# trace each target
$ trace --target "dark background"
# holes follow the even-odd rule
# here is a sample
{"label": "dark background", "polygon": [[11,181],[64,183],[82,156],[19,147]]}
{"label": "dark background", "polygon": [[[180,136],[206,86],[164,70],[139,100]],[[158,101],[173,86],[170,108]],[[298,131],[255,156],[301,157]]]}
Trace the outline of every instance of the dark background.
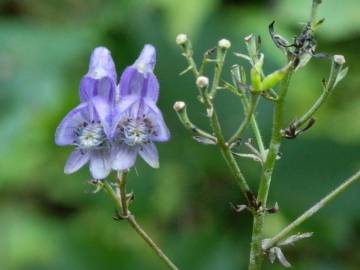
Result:
{"label": "dark background", "polygon": [[[156,45],[158,56],[155,72],[161,84],[159,105],[172,134],[171,142],[159,145],[161,167],[157,170],[152,169],[139,159],[129,178],[129,188],[135,192],[135,201],[131,207],[139,221],[181,269],[218,270],[246,269],[251,229],[251,217],[249,213],[236,214],[229,208],[229,202],[240,203],[243,199],[216,147],[198,145],[182,127],[172,109],[175,100],[185,100],[189,105],[189,112],[193,121],[206,128],[206,117],[197,102],[193,77],[189,74],[177,76],[186,66],[175,41],[176,34],[186,32],[192,39],[195,50],[195,59],[200,60],[203,52],[225,37],[232,41],[232,51],[245,52],[243,37],[251,33],[262,35],[266,72],[283,65],[283,57],[272,43],[267,31],[268,24],[275,19],[277,30],[291,39],[308,18],[311,0],[248,1],[190,0],[105,1],[95,0],[38,1],[32,0],[15,1],[1,0],[0,8],[0,270],[51,269],[85,270],[106,269],[165,269],[161,262],[126,223],[112,221],[114,206],[104,193],[92,194],[92,187],[87,184],[89,174],[87,168],[69,176],[63,175],[63,166],[71,149],[54,146],[54,130],[66,113],[78,104],[78,87],[80,79],[87,71],[88,59],[93,48],[100,45],[107,46],[111,51],[119,72],[134,61],[145,43]],[[318,51],[344,54],[350,67],[349,75],[337,88],[329,101],[317,115],[318,121],[310,131],[297,139],[285,141],[282,148],[283,157],[277,164],[269,200],[280,204],[281,211],[267,219],[266,235],[271,236],[360,167],[360,148],[360,59],[360,4],[358,0],[324,0],[318,15],[327,19],[318,32]],[[298,230],[315,232],[313,237],[283,250],[295,269],[358,269],[360,262],[360,250],[359,185],[357,184]],[[329,62],[325,60],[312,60],[308,66],[296,74],[291,84],[286,113],[287,123],[303,112],[321,92],[321,79],[328,75]],[[224,92],[219,94],[217,105],[225,132],[228,136],[240,123],[242,116],[239,100]],[[271,125],[271,107],[269,102],[263,100],[257,114],[266,142],[269,138]],[[241,159],[240,164],[253,188],[257,188],[260,166]],[[229,79],[229,66],[242,61],[229,53],[223,78]],[[280,265],[267,263],[263,269],[280,269]]]}

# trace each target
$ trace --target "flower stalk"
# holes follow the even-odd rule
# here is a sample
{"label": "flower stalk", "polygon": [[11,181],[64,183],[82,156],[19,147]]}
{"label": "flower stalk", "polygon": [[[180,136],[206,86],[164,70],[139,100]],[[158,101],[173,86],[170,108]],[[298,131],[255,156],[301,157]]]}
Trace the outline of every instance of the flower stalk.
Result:
{"label": "flower stalk", "polygon": [[[214,96],[210,95],[215,93],[219,86],[221,73],[226,54],[226,51],[231,45],[229,41],[223,39],[219,41],[217,51],[217,62],[215,67],[214,78],[210,91],[208,91],[208,80],[205,76],[198,76],[199,72],[193,72],[196,79],[196,84],[200,94],[201,100],[206,109],[210,124],[215,136],[217,145],[218,145],[223,156],[235,179],[247,201],[248,205],[255,208],[254,202],[255,202],[253,193],[252,193],[248,184],[238,165],[234,156],[230,148],[223,135],[221,126],[216,112],[213,105]],[[181,105],[186,105],[177,102],[174,106],[175,111],[176,111],[181,122],[187,129],[191,126],[185,115],[185,106],[178,106]],[[188,54],[184,54],[190,64],[192,62],[192,57]],[[188,47],[180,44],[181,48],[186,51]],[[194,63],[190,65],[196,68],[196,64]],[[189,39],[186,44],[190,44]]]}
{"label": "flower stalk", "polygon": [[339,75],[342,70],[343,65],[345,64],[345,60],[343,56],[337,55],[335,55],[332,60],[332,63],[329,77],[325,85],[324,86],[322,94],[319,97],[307,112],[294,122],[293,125],[296,129],[302,126],[310,120],[319,109],[327,100],[329,96],[330,96],[338,81]]}
{"label": "flower stalk", "polygon": [[189,119],[185,103],[181,101],[177,101],[174,105],[174,109],[176,112],[178,116],[180,121],[184,126],[184,127],[192,132],[196,135],[203,138],[206,138],[216,143],[216,137],[204,131],[191,122],[191,120]]}
{"label": "flower stalk", "polygon": [[119,173],[117,181],[117,188],[120,191],[118,195],[107,181],[104,181],[104,187],[110,197],[116,205],[116,206],[122,213],[118,218],[125,219],[134,230],[148,245],[160,258],[167,267],[172,270],[178,270],[177,266],[171,261],[161,249],[144,230],[139,224],[136,220],[134,215],[130,211],[128,208],[128,203],[126,193],[126,188],[127,172],[123,173]]}
{"label": "flower stalk", "polygon": [[[265,162],[263,166],[258,193],[257,199],[261,204],[264,209],[266,209],[268,196],[272,175],[274,169],[277,156],[279,152],[282,137],[281,133],[281,129],[283,121],[284,102],[289,86],[290,81],[293,73],[293,68],[289,68],[280,86],[279,97],[275,105],[274,112],[272,134],[270,145]],[[254,216],[252,238],[251,245],[249,270],[257,270],[261,268],[264,256],[261,244],[263,236],[262,234],[264,225],[265,211],[259,211]]]}
{"label": "flower stalk", "polygon": [[214,98],[216,94],[218,89],[221,76],[225,59],[227,50],[229,49],[231,45],[230,41],[226,40],[227,39],[223,39],[218,42],[215,68],[212,85],[209,94],[209,98],[212,99]]}
{"label": "flower stalk", "polygon": [[[252,94],[250,98],[250,103],[249,105],[246,99],[244,106],[245,112],[245,117],[238,129],[232,137],[228,140],[228,144],[230,145],[240,139],[240,138],[243,133],[247,128],[251,122],[253,118],[254,114],[255,111],[259,100],[259,96],[256,96]],[[245,99],[245,97],[242,98]]]}
{"label": "flower stalk", "polygon": [[306,221],[321,209],[350,187],[353,184],[360,180],[360,170],[359,170],[335,189],[314,205],[297,218],[277,234],[263,244],[263,250],[267,250],[275,245],[282,240],[292,231],[300,225]]}

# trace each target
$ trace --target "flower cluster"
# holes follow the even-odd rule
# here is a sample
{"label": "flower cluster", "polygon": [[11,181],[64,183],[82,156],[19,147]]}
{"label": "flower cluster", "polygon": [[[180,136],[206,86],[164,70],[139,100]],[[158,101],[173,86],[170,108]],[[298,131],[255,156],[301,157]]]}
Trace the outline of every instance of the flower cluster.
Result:
{"label": "flower cluster", "polygon": [[117,83],[117,75],[114,63],[109,50],[103,47],[95,48],[90,58],[89,71],[82,79],[80,83],[80,104],[66,115],[56,130],[55,139],[56,144],[61,146],[72,145],[76,148],[71,154],[65,166],[64,172],[68,174],[75,172],[89,162],[90,172],[95,179],[103,179],[108,176],[111,170],[127,170],[133,166],[138,153],[150,166],[155,168],[159,167],[158,152],[153,142],[164,142],[170,139],[170,134],[165,124],[161,113],[156,104],[159,93],[159,83],[153,72],[156,60],[156,51],[152,45],[145,45],[140,55],[133,65],[127,67],[120,78],[121,82]]}

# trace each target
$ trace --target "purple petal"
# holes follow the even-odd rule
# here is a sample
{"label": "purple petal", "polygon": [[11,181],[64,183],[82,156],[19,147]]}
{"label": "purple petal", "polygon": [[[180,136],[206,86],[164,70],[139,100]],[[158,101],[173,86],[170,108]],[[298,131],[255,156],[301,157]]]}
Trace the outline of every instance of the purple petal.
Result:
{"label": "purple petal", "polygon": [[89,70],[87,75],[91,77],[96,79],[104,77],[108,77],[113,80],[112,81],[116,82],[116,76],[117,78],[116,72],[115,65],[112,58],[111,53],[107,48],[103,47],[98,47],[93,50],[90,60],[89,69]]}
{"label": "purple petal", "polygon": [[101,150],[97,150],[92,152],[90,158],[90,171],[94,179],[103,179],[107,177],[110,173],[111,172],[110,151],[107,149],[103,149]]}
{"label": "purple petal", "polygon": [[77,149],[72,152],[67,161],[64,169],[64,173],[66,174],[70,174],[77,171],[86,164],[89,160],[90,155],[89,152],[83,152]]}
{"label": "purple petal", "polygon": [[97,96],[101,96],[110,102],[114,102],[115,96],[116,86],[114,81],[108,77],[105,77],[98,79],[93,78],[86,75],[82,79],[80,83],[80,98],[81,102],[85,102],[90,100],[92,97]]}
{"label": "purple petal", "polygon": [[111,110],[112,108],[110,104],[100,96],[99,96],[92,98],[90,102],[94,107],[103,127],[105,134],[110,138],[111,129],[112,125],[112,112]]}
{"label": "purple petal", "polygon": [[80,85],[80,97],[82,102],[87,101],[94,96],[100,95],[109,100],[113,100],[115,96],[115,88],[117,77],[114,63],[109,50],[104,47],[96,47],[91,55],[88,73],[82,78]]}
{"label": "purple petal", "polygon": [[150,100],[145,100],[145,106],[144,104],[145,110],[145,112],[144,112],[151,121],[154,126],[155,132],[151,139],[153,141],[164,142],[169,140],[170,138],[170,133],[165,123],[161,112],[158,108],[155,103]]}
{"label": "purple petal", "polygon": [[142,90],[141,95],[143,98],[147,98],[151,100],[156,103],[158,98],[159,92],[159,85],[158,81],[156,77],[153,73],[149,73],[147,78],[144,83],[144,86]]}
{"label": "purple petal", "polygon": [[144,74],[139,72],[133,67],[127,67],[123,73],[120,80],[120,97],[122,98],[128,96],[135,96],[139,98],[147,98],[153,100],[153,103],[157,101],[159,93],[159,85],[158,81],[156,77],[153,73],[149,73],[145,79]]}
{"label": "purple petal", "polygon": [[152,100],[156,103],[159,93],[159,85],[158,81],[156,77],[153,73],[153,67],[154,69],[156,55],[155,48],[151,45],[145,45],[145,46],[139,57],[134,64],[126,68],[124,72],[122,73],[120,81],[120,97],[132,95],[143,98],[147,98]]}
{"label": "purple petal", "polygon": [[139,73],[134,67],[130,66],[125,69],[121,76],[120,81],[120,98],[131,95],[139,97],[141,93],[143,86],[145,78],[144,78],[143,74]]}
{"label": "purple petal", "polygon": [[89,121],[89,111],[88,104],[86,103],[82,103],[67,114],[60,124],[56,130],[55,137],[55,143],[62,146],[65,145],[73,144],[73,143],[75,139],[74,129],[84,122]]}
{"label": "purple petal", "polygon": [[110,134],[112,138],[120,121],[125,117],[133,116],[137,116],[138,109],[138,105],[134,103],[139,103],[138,99],[136,97],[132,96],[127,96],[129,97],[122,98],[118,104],[116,106],[113,111],[112,118],[112,128]]}
{"label": "purple petal", "polygon": [[133,65],[138,71],[145,74],[153,71],[156,61],[156,52],[155,47],[149,44],[146,44],[140,54],[138,58]]}
{"label": "purple petal", "polygon": [[152,167],[154,168],[158,168],[159,166],[159,159],[158,152],[155,145],[152,143],[147,143],[149,144],[145,144],[140,148],[139,153],[142,158]]}
{"label": "purple petal", "polygon": [[137,150],[135,147],[131,147],[127,145],[123,144],[119,145],[113,146],[112,155],[112,168],[115,170],[125,170],[130,168],[134,165],[136,158],[137,154]]}

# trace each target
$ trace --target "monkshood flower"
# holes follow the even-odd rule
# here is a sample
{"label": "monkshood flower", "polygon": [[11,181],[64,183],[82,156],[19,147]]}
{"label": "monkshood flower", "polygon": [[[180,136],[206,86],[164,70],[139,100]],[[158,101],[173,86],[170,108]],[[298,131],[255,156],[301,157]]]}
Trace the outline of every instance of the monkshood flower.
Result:
{"label": "monkshood flower", "polygon": [[99,47],[94,50],[90,59],[89,71],[82,79],[80,85],[80,96],[81,104],[67,114],[56,130],[55,139],[56,144],[61,146],[70,145],[75,146],[75,150],[71,154],[64,168],[64,172],[68,174],[75,172],[89,162],[90,172],[95,179],[103,179],[111,172],[111,146],[109,140],[111,125],[111,107],[115,99],[116,79],[116,73],[114,64],[110,52],[105,48]]}
{"label": "monkshood flower", "polygon": [[170,139],[170,134],[165,124],[161,113],[156,104],[159,93],[159,84],[156,77],[153,72],[156,60],[156,53],[155,48],[151,45],[145,45],[140,55],[133,65],[126,68],[121,77],[120,82],[120,100],[116,105],[113,112],[112,121],[112,128],[111,135],[113,144],[112,149],[112,168],[115,170],[126,170],[133,166],[138,153],[151,167],[155,168],[159,167],[159,158],[154,142],[164,142]]}

